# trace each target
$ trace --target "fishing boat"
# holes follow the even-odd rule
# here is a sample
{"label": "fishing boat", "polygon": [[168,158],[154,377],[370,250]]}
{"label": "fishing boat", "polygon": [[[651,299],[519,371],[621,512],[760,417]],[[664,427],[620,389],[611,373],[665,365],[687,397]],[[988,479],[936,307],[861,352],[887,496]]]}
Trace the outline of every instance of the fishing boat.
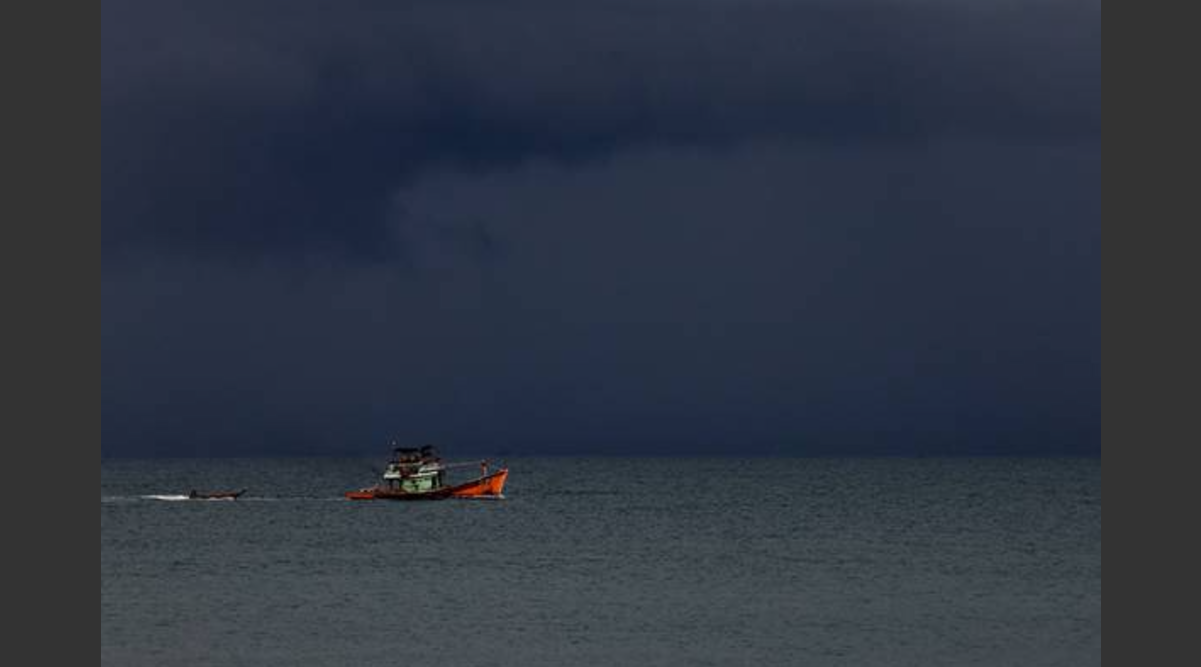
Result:
{"label": "fishing boat", "polygon": [[[509,469],[503,467],[491,470],[488,460],[451,463],[444,462],[433,447],[428,445],[420,448],[395,447],[378,484],[372,486],[346,492],[345,497],[351,500],[429,500],[451,498],[498,498],[502,496]],[[454,481],[452,470],[477,467],[480,475],[461,481]]]}
{"label": "fishing boat", "polygon": [[199,491],[193,488],[188,495],[188,499],[211,500],[235,500],[245,493],[246,489],[222,491]]}

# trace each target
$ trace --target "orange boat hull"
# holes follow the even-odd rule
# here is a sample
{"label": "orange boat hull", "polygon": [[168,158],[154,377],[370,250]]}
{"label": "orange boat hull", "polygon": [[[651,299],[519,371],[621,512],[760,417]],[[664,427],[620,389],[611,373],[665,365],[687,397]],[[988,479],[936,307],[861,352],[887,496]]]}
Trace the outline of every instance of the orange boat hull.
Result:
{"label": "orange boat hull", "polygon": [[349,500],[432,500],[452,497],[465,498],[498,497],[502,495],[508,472],[505,468],[471,481],[418,493],[397,491],[380,487],[373,487],[347,492],[343,495]]}
{"label": "orange boat hull", "polygon": [[451,487],[451,497],[472,497],[499,496],[503,494],[503,490],[509,470],[505,468],[493,473],[472,481]]}

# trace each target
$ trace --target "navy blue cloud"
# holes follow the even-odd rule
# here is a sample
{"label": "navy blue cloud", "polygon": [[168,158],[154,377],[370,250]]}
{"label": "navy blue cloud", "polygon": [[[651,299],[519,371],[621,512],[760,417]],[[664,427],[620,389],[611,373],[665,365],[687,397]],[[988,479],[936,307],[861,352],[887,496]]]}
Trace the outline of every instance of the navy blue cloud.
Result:
{"label": "navy blue cloud", "polygon": [[312,253],[365,260],[389,258],[402,250],[388,220],[404,211],[395,193],[430,168],[501,171],[535,158],[571,163],[649,147],[721,147],[762,140],[847,146],[923,142],[951,135],[1036,144],[1100,143],[1101,16],[1099,3],[1038,3],[982,7],[948,3],[884,0],[856,2],[515,2],[324,3],[320,2],[166,3],[131,0],[102,4],[101,80],[103,244],[107,253],[168,252],[223,259]]}

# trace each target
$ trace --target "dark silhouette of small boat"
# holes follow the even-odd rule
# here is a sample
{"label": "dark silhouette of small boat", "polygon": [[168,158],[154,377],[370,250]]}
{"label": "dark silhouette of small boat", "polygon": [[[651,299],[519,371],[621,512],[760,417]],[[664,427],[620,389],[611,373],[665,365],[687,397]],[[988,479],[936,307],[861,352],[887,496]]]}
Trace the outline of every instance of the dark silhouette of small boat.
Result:
{"label": "dark silhouette of small boat", "polygon": [[247,489],[216,491],[199,491],[193,488],[188,495],[188,499],[203,499],[207,500],[218,499],[222,499],[235,500],[245,493]]}

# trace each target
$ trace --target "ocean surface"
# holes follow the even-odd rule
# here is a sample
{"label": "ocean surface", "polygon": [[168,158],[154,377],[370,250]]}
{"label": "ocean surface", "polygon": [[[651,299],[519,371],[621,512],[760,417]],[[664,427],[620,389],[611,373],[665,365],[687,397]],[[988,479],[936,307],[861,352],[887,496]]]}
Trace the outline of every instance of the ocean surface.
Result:
{"label": "ocean surface", "polygon": [[[511,471],[505,499],[402,503],[345,501],[340,492],[373,483],[379,461],[332,459],[117,460],[101,462],[101,664],[114,666],[261,665],[736,665],[973,666],[1102,665],[1102,586],[1101,463],[1099,459],[545,459],[508,459]],[[189,489],[249,488],[238,501],[181,501]]]}

